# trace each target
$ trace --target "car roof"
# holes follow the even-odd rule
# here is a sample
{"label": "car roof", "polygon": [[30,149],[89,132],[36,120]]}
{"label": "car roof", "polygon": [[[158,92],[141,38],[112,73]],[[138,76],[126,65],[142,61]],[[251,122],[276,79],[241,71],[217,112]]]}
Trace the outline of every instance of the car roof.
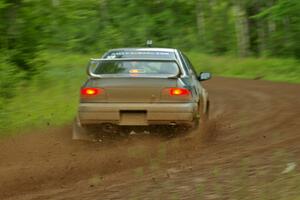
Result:
{"label": "car roof", "polygon": [[162,52],[166,52],[175,53],[176,51],[176,49],[170,48],[118,48],[116,49],[111,49],[107,52],[114,51],[151,51]]}
{"label": "car roof", "polygon": [[102,57],[102,58],[106,58],[108,56],[116,56],[120,58],[136,58],[136,57],[140,58],[144,57],[145,58],[165,59],[167,58],[171,59],[176,59],[177,50],[176,49],[168,48],[151,48],[147,47],[149,48],[121,48],[111,49],[105,53]]}

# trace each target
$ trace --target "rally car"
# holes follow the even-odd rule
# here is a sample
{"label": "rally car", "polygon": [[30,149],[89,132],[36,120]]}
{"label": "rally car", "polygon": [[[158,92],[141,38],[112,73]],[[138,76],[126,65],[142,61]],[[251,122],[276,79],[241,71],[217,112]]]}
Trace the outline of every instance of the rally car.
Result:
{"label": "rally car", "polygon": [[145,128],[154,126],[197,128],[201,121],[208,120],[209,110],[209,104],[208,93],[200,83],[211,78],[211,74],[207,72],[202,72],[198,74],[186,55],[178,49],[164,48],[124,48],[110,50],[100,58],[90,60],[87,68],[88,78],[81,88],[78,112],[73,128],[73,139],[87,139],[103,133],[108,134],[118,134],[122,128],[135,127],[141,127]]}

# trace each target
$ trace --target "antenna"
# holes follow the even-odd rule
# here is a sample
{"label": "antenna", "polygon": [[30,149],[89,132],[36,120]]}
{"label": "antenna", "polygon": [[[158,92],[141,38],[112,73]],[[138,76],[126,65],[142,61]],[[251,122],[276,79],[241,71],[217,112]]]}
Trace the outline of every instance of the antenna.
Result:
{"label": "antenna", "polygon": [[148,47],[152,47],[153,41],[151,40],[147,40],[146,44],[147,46]]}

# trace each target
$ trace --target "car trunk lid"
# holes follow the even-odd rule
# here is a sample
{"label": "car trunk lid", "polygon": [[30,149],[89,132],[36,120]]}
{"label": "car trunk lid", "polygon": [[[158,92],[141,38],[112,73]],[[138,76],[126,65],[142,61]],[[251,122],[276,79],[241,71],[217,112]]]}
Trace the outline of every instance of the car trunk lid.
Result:
{"label": "car trunk lid", "polygon": [[129,77],[131,78],[108,78],[92,79],[88,82],[87,87],[92,87],[101,88],[105,91],[103,95],[96,96],[88,100],[95,102],[107,102],[112,103],[119,102],[142,103],[148,102],[149,103],[168,101],[168,98],[164,98],[163,92],[165,88],[172,88],[177,87],[177,78],[135,78]]}

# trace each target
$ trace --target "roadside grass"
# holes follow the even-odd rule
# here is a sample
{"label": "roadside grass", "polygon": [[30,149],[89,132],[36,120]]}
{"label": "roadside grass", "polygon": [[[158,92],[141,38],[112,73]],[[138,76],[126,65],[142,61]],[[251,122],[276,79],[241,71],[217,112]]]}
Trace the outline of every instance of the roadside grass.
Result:
{"label": "roadside grass", "polygon": [[58,53],[44,53],[41,58],[47,61],[41,73],[28,83],[26,81],[14,89],[15,97],[8,99],[0,99],[2,106],[0,113],[0,136],[4,136],[19,132],[36,128],[40,128],[52,125],[61,125],[70,121],[74,118],[77,104],[78,102],[79,89],[86,77],[85,68],[89,56],[85,55],[62,55]]}
{"label": "roadside grass", "polygon": [[261,79],[280,82],[300,83],[300,61],[295,59],[289,58],[284,59],[280,58],[238,58],[230,56],[216,56],[201,54],[193,52],[187,53],[198,72],[205,71],[211,72],[214,75],[228,77],[233,77],[249,79]]}
{"label": "roadside grass", "polygon": [[[6,136],[26,130],[66,124],[71,122],[75,116],[78,101],[79,89],[86,78],[86,65],[89,58],[98,56],[101,54],[93,55],[89,55],[71,54],[55,52],[44,52],[39,59],[47,61],[42,67],[41,73],[32,80],[14,86],[14,88],[8,87],[4,93],[9,94],[12,90],[16,95],[11,98],[0,98],[0,136]],[[188,54],[198,71],[207,71],[212,72],[214,76],[235,77],[253,79],[260,79],[296,83],[300,83],[300,62],[296,60],[292,59],[260,58],[245,58],[241,59],[228,56],[214,56],[201,54],[194,52]],[[11,78],[7,75],[5,75],[6,79]],[[5,81],[1,79],[1,84]]]}

